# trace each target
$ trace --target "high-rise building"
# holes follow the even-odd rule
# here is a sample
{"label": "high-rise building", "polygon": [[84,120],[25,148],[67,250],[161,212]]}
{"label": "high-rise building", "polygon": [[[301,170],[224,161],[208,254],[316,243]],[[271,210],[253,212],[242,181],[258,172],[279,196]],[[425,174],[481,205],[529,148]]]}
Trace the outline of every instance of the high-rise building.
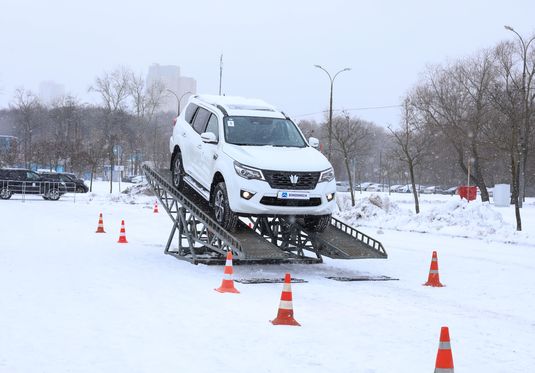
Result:
{"label": "high-rise building", "polygon": [[156,82],[160,82],[164,86],[166,90],[169,90],[176,94],[176,98],[171,92],[165,91],[166,94],[162,100],[159,110],[176,112],[178,108],[178,99],[181,99],[181,106],[183,108],[189,96],[188,91],[195,95],[197,91],[197,85],[196,80],[190,77],[181,76],[179,66],[154,64],[149,67],[146,81],[148,87]]}
{"label": "high-rise building", "polygon": [[65,90],[64,85],[57,83],[53,81],[44,81],[39,84],[39,88],[38,95],[41,101],[45,104],[49,105],[53,103],[57,100],[62,98],[65,94]]}

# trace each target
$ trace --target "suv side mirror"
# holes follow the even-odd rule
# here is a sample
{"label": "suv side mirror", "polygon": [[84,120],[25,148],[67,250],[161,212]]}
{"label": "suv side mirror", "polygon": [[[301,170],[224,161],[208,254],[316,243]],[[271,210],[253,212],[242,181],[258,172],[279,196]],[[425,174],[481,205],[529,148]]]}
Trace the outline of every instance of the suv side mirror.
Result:
{"label": "suv side mirror", "polygon": [[319,146],[319,141],[318,139],[314,137],[310,137],[308,141],[310,146],[314,148],[318,148]]}
{"label": "suv side mirror", "polygon": [[216,136],[213,132],[205,132],[201,134],[201,140],[205,143],[217,144],[218,142],[218,140]]}

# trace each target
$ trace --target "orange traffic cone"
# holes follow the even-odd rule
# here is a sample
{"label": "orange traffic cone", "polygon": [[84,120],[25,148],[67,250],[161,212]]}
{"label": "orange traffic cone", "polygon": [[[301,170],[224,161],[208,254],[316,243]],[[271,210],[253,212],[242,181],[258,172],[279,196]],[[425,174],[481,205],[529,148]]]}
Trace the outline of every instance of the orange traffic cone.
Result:
{"label": "orange traffic cone", "polygon": [[279,307],[277,317],[270,322],[274,325],[283,325],[300,326],[300,324],[294,319],[293,314],[292,294],[291,287],[291,277],[289,273],[286,273]]}
{"label": "orange traffic cone", "polygon": [[439,287],[443,287],[444,285],[440,283],[439,277],[438,264],[437,252],[433,250],[432,258],[428,280],[425,284],[422,285],[426,286]]}
{"label": "orange traffic cone", "polygon": [[449,331],[448,327],[442,327],[441,330],[439,346],[436,361],[434,373],[454,373],[454,368],[451,347],[450,342]]}
{"label": "orange traffic cone", "polygon": [[155,201],[154,210],[153,208],[153,213],[157,213],[159,212],[158,209],[158,205],[157,201]]}
{"label": "orange traffic cone", "polygon": [[96,232],[97,233],[105,233],[103,223],[103,217],[101,212],[99,216],[98,226]]}
{"label": "orange traffic cone", "polygon": [[125,229],[125,224],[123,219],[121,223],[120,236],[118,242],[119,243],[128,243],[128,242],[126,238]]}
{"label": "orange traffic cone", "polygon": [[240,293],[234,286],[234,282],[232,278],[233,272],[233,268],[232,263],[233,257],[230,249],[227,253],[226,262],[224,272],[224,277],[222,281],[221,286],[215,290],[222,293]]}

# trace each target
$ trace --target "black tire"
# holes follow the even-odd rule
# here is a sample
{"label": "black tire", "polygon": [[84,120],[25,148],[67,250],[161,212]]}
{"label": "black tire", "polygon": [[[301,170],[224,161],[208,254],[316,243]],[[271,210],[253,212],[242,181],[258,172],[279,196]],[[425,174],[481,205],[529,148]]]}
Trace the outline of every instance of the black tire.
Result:
{"label": "black tire", "polygon": [[181,152],[177,151],[173,157],[171,165],[172,183],[175,188],[179,190],[183,189],[184,185],[184,176],[185,174],[182,163]]}
{"label": "black tire", "polygon": [[44,195],[50,200],[55,201],[59,200],[62,194],[57,188],[52,188]]}
{"label": "black tire", "polygon": [[305,229],[306,229],[313,232],[322,232],[330,225],[331,219],[331,214],[327,214],[329,215],[309,216],[305,217],[304,219]]}
{"label": "black tire", "polygon": [[236,228],[238,220],[238,217],[230,208],[226,186],[224,182],[219,182],[214,189],[212,200],[215,220],[225,229],[230,232],[234,232]]}
{"label": "black tire", "polygon": [[6,187],[2,187],[0,190],[0,199],[4,199],[5,200],[10,199],[13,193],[7,188]]}

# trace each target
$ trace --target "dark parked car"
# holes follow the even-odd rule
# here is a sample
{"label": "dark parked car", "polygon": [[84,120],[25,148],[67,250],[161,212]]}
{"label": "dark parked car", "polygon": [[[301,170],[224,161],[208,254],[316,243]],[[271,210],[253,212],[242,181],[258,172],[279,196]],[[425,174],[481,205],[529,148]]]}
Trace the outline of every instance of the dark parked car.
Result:
{"label": "dark parked car", "polygon": [[89,189],[85,184],[83,179],[77,178],[75,174],[69,173],[60,173],[44,172],[39,173],[48,179],[65,183],[66,187],[69,192],[83,193],[87,193]]}
{"label": "dark parked car", "polygon": [[0,199],[9,199],[14,194],[31,194],[42,195],[45,200],[57,200],[68,191],[65,183],[49,179],[45,176],[27,169],[0,169]]}

